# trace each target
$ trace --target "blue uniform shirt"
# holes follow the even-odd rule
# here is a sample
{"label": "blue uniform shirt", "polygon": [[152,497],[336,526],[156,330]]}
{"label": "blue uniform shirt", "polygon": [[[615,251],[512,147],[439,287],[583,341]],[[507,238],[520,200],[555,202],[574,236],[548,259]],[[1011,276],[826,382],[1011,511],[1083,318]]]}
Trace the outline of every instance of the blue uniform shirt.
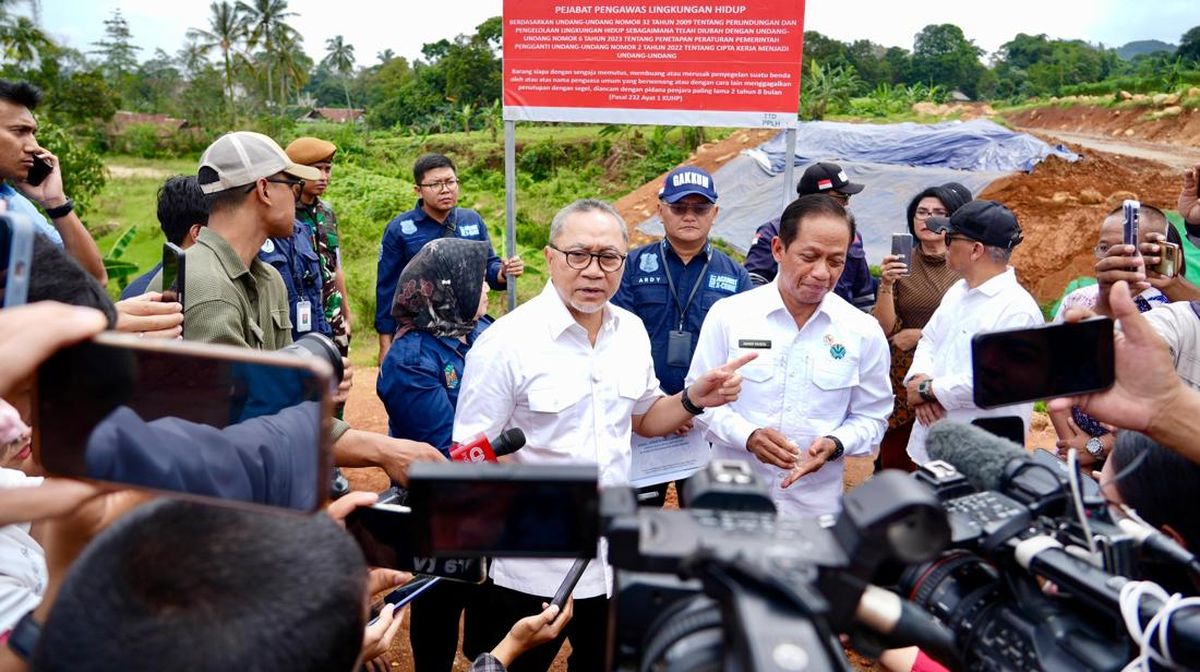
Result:
{"label": "blue uniform shirt", "polygon": [[458,339],[437,337],[425,331],[412,330],[394,342],[384,358],[376,381],[377,394],[388,412],[389,436],[424,442],[439,448],[449,458],[448,449],[451,444],[455,409],[463,375],[466,353],[477,337],[492,321],[485,315],[464,344]]}
{"label": "blue uniform shirt", "polygon": [[[869,309],[874,303],[877,282],[871,275],[861,236],[857,233],[849,248],[844,269],[833,292],[860,309]],[[778,265],[773,256],[771,249],[772,239],[778,235],[780,220],[776,218],[766,223],[757,230],[745,260],[745,268],[751,275],[756,285],[769,283],[774,280],[778,270]]]}
{"label": "blue uniform shirt", "polygon": [[[268,238],[258,253],[258,258],[274,267],[282,277],[287,289],[293,341],[298,340],[304,333],[315,332],[331,337],[332,331],[325,317],[322,299],[322,280],[319,256],[313,247],[307,226],[296,219],[293,223],[293,234],[288,238]],[[308,301],[311,330],[299,331],[300,324],[297,318],[297,304],[303,300]]]}
{"label": "blue uniform shirt", "polygon": [[422,203],[419,199],[415,208],[396,216],[385,228],[379,256],[377,274],[375,329],[380,334],[394,334],[397,325],[391,315],[393,297],[402,270],[425,244],[442,236],[447,227],[455,226],[454,237],[488,242],[489,252],[485,279],[493,291],[506,289],[506,282],[497,279],[501,262],[492,247],[487,227],[478,213],[469,209],[454,207],[444,223],[436,221],[422,209]]}
{"label": "blue uniform shirt", "polygon": [[162,268],[162,263],[159,262],[147,272],[130,282],[120,294],[120,300],[136,297],[149,291],[150,283]]}
{"label": "blue uniform shirt", "polygon": [[0,181],[0,200],[6,201],[9,212],[17,212],[28,216],[36,230],[61,248],[64,244],[60,233],[33,203],[6,181]]}
{"label": "blue uniform shirt", "polygon": [[[672,366],[667,363],[669,332],[680,329],[680,305],[685,305],[707,259],[708,265],[703,279],[682,321],[682,330],[692,333],[693,352],[702,324],[709,309],[718,300],[753,287],[747,271],[722,252],[708,245],[686,265],[664,239],[632,251],[627,259],[621,284],[611,303],[631,311],[641,318],[650,338],[656,375],[664,392],[674,394],[682,390],[689,366]],[[673,298],[663,266],[668,263],[678,297],[678,305]]]}

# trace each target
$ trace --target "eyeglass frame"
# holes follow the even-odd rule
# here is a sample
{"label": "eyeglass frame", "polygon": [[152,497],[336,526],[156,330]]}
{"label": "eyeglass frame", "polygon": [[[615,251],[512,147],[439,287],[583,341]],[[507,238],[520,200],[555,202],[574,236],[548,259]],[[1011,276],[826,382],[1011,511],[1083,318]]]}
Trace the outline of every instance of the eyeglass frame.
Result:
{"label": "eyeglass frame", "polygon": [[[564,260],[568,267],[574,270],[581,271],[585,270],[590,267],[594,259],[600,271],[607,274],[611,274],[619,271],[624,265],[627,259],[628,255],[614,252],[594,253],[584,249],[578,249],[564,250],[551,243],[546,246],[564,255]],[[586,263],[582,266],[576,266],[571,263],[570,260],[572,254],[587,254],[589,257]],[[614,268],[610,270],[604,267],[602,260],[607,255],[612,255],[607,258],[615,257],[619,259],[618,265]]]}
{"label": "eyeglass frame", "polygon": [[[261,178],[268,183],[283,184],[287,185],[291,188],[294,197],[298,198],[302,195],[306,181],[302,179],[287,179],[271,178]],[[247,190],[247,192],[251,191],[255,186],[253,183]]]}
{"label": "eyeglass frame", "polygon": [[456,177],[435,182],[425,183],[417,183],[417,187],[433,190],[437,193],[444,191],[457,189],[461,184],[461,180]]}
{"label": "eyeglass frame", "polygon": [[[666,201],[660,200],[660,205],[666,206],[676,217],[686,217],[690,212],[697,217],[704,217],[712,213],[717,204],[712,202],[696,203],[686,203],[680,202],[670,203]],[[682,208],[683,212],[678,212],[676,208]]]}

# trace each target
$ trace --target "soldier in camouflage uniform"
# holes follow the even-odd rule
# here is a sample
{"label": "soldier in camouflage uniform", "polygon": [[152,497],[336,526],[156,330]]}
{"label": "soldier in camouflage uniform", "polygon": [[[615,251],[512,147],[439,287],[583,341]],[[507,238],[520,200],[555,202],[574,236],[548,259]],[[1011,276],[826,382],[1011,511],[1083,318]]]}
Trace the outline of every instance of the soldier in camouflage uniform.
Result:
{"label": "soldier in camouflage uniform", "polygon": [[306,182],[296,206],[296,218],[307,226],[313,245],[321,260],[322,282],[322,304],[326,320],[331,327],[333,339],[344,357],[348,355],[352,324],[340,255],[340,244],[336,216],[329,204],[319,198],[326,191],[330,178],[333,158],[337,148],[333,143],[313,137],[301,137],[289,144],[286,151],[290,159],[299,164],[313,167],[321,171],[321,178],[312,182]]}

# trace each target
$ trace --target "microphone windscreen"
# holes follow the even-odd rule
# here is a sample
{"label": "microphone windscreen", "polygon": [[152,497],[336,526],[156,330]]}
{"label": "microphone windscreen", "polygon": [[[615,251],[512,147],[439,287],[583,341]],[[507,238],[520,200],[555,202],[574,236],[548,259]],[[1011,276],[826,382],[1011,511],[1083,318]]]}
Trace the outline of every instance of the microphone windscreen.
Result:
{"label": "microphone windscreen", "polygon": [[931,459],[942,460],[951,464],[978,490],[1000,490],[1003,483],[1006,466],[1011,459],[1029,459],[1023,447],[971,424],[943,420],[931,426],[926,435],[926,451]]}
{"label": "microphone windscreen", "polygon": [[520,428],[511,428],[502,432],[492,444],[493,449],[496,456],[508,455],[523,447],[526,442],[526,437]]}

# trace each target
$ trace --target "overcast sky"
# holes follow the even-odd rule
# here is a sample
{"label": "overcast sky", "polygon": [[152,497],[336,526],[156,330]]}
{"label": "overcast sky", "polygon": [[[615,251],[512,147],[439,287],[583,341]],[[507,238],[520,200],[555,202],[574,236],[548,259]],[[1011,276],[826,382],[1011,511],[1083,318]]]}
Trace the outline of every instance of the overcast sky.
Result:
{"label": "overcast sky", "polygon": [[[928,24],[951,22],[962,27],[967,37],[990,53],[1020,32],[1119,46],[1133,40],[1156,39],[1175,44],[1187,29],[1200,24],[1200,3],[1195,0],[1162,0],[1152,3],[1129,0],[1008,0],[1004,2],[974,2],[963,0],[835,0],[808,0],[804,27],[846,41],[865,38],[883,45],[912,48],[913,36]],[[410,60],[419,57],[422,44],[474,31],[475,25],[502,12],[502,0],[397,0],[389,3],[356,1],[290,0],[289,7],[299,15],[289,21],[304,35],[306,51],[317,61],[324,55],[326,39],[339,34],[355,47],[358,65],[374,64],[377,53],[389,48]],[[208,27],[209,3],[196,0],[173,2],[161,0],[42,0],[42,26],[60,42],[86,52],[103,33],[103,22],[118,6],[126,17],[142,61],[152,55],[157,47],[174,54],[184,41],[188,27]]]}

